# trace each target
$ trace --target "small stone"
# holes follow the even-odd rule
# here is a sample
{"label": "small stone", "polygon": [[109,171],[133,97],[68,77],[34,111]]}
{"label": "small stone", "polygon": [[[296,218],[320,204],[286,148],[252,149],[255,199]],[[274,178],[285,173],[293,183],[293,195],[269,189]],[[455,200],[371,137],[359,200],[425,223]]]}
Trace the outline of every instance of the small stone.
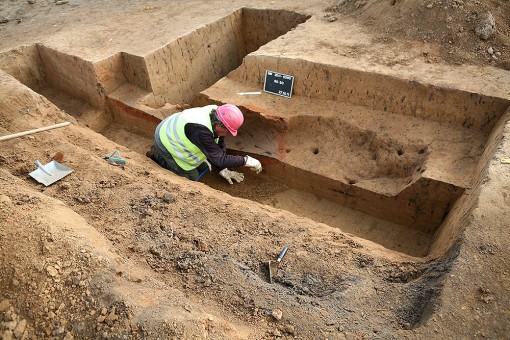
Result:
{"label": "small stone", "polygon": [[483,40],[487,40],[491,38],[496,32],[496,25],[495,20],[491,13],[487,11],[487,14],[483,17],[478,26],[477,28],[476,26],[475,32],[478,37]]}
{"label": "small stone", "polygon": [[7,195],[1,194],[0,195],[0,205],[3,204],[8,204],[12,202],[12,201]]}
{"label": "small stone", "polygon": [[164,193],[163,197],[163,201],[167,203],[171,203],[175,202],[175,195],[171,193],[165,192],[167,193]]}
{"label": "small stone", "polygon": [[66,4],[70,1],[66,0],[59,0],[54,3],[57,5],[61,5]]}
{"label": "small stone", "polygon": [[402,328],[408,330],[412,329],[412,324],[408,322],[406,322],[402,324]]}
{"label": "small stone", "polygon": [[23,334],[24,334],[26,327],[27,323],[28,322],[24,319],[19,322],[14,330],[14,335],[15,335],[17,339],[21,339]]}
{"label": "small stone", "polygon": [[280,337],[282,336],[282,332],[281,334],[280,330],[276,329],[272,331],[272,334],[276,337]]}
{"label": "small stone", "polygon": [[330,13],[329,13],[324,16],[324,19],[329,22],[333,22],[337,20],[337,18],[334,14]]}
{"label": "small stone", "polygon": [[4,312],[8,310],[9,309],[11,305],[10,306],[10,301],[6,299],[5,299],[0,302],[0,312]]}
{"label": "small stone", "polygon": [[430,3],[425,7],[429,9],[433,8],[433,5],[434,4]]}
{"label": "small stone", "polygon": [[81,280],[81,276],[77,275],[71,277],[71,283],[76,286],[78,286]]}
{"label": "small stone", "polygon": [[294,326],[290,324],[286,324],[284,327],[284,331],[294,336],[296,335],[295,328]]}
{"label": "small stone", "polygon": [[64,327],[62,326],[58,327],[58,328],[54,330],[54,334],[59,335],[59,334],[63,334],[65,331]]}
{"label": "small stone", "polygon": [[15,339],[13,334],[12,330],[6,330],[3,335],[2,340],[8,340]]}
{"label": "small stone", "polygon": [[28,0],[26,1],[30,4],[35,4],[36,1],[34,0]]}
{"label": "small stone", "polygon": [[110,326],[112,326],[116,320],[118,320],[119,317],[115,314],[115,308],[113,308],[109,315],[105,318],[105,322]]}
{"label": "small stone", "polygon": [[4,17],[0,17],[0,24],[3,24],[9,22],[9,19],[8,19]]}
{"label": "small stone", "polygon": [[2,328],[7,329],[12,331],[16,328],[17,324],[17,322],[15,321],[6,321],[2,323]]}
{"label": "small stone", "polygon": [[52,266],[48,266],[46,269],[48,273],[51,277],[55,277],[58,276],[58,272],[57,269],[56,269]]}
{"label": "small stone", "polygon": [[200,251],[207,252],[208,250],[208,245],[203,241],[199,240],[198,243],[198,247]]}
{"label": "small stone", "polygon": [[490,46],[487,50],[487,52],[491,55],[495,54],[494,53],[494,49],[491,47]]}
{"label": "small stone", "polygon": [[272,310],[271,315],[277,320],[281,320],[283,316],[283,314],[282,310],[281,310],[277,308]]}

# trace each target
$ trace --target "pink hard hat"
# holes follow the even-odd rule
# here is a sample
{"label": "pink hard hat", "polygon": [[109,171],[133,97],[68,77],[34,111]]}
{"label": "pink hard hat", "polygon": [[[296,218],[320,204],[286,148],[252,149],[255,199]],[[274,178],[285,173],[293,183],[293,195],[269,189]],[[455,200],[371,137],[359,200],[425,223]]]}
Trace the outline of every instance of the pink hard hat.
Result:
{"label": "pink hard hat", "polygon": [[218,117],[223,124],[230,132],[233,136],[237,136],[237,130],[240,128],[244,121],[244,117],[242,113],[238,107],[234,105],[230,104],[223,104],[225,105],[218,106],[216,110]]}

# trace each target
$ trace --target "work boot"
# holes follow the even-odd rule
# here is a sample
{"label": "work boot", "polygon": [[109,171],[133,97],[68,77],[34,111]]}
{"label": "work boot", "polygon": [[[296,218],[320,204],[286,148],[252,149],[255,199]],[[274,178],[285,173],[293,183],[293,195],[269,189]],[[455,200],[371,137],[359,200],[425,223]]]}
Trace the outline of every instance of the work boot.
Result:
{"label": "work boot", "polygon": [[146,156],[152,159],[154,159],[155,154],[156,156],[157,151],[156,147],[153,145],[152,145],[149,151],[146,152]]}

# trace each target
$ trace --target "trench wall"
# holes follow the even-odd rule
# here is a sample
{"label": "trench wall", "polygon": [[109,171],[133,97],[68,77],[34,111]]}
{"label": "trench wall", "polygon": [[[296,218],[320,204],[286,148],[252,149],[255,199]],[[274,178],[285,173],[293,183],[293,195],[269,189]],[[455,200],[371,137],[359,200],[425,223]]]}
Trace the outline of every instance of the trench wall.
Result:
{"label": "trench wall", "polygon": [[61,52],[47,46],[39,44],[39,51],[42,61],[46,81],[48,85],[58,90],[61,90],[94,106],[100,108],[104,108],[104,103],[101,96],[101,91],[93,62],[82,59],[78,57]]}
{"label": "trench wall", "polygon": [[[247,53],[257,49],[262,45],[284,34],[297,25],[305,21],[309,17],[293,12],[280,10],[263,10],[243,8],[234,12],[230,15],[207,24],[188,34],[183,36],[163,47],[144,56],[138,56],[122,53],[122,74],[125,81],[147,92],[138,98],[140,104],[153,108],[159,108],[167,104],[183,104],[191,102],[194,97],[240,65]],[[121,121],[131,121],[131,115],[151,121],[151,117],[143,117],[143,112],[135,108],[140,105],[127,104],[115,93],[109,97],[107,108]],[[121,82],[118,87],[123,87]]]}
{"label": "trench wall", "polygon": [[150,114],[148,114],[144,108],[148,109],[138,104],[138,99],[145,97],[150,93],[138,87],[129,84],[125,84],[108,96],[106,101],[107,111],[111,113],[113,117],[121,117],[120,121],[116,124],[123,127],[129,127],[129,131],[146,136],[153,136],[155,126],[162,120],[160,118]]}
{"label": "trench wall", "polygon": [[104,100],[104,96],[114,91],[128,80],[125,73],[126,66],[124,58],[122,53],[116,53],[108,58],[94,63],[94,73],[95,73],[97,82],[95,87],[97,91],[95,94],[98,95],[100,100]]}
{"label": "trench wall", "polygon": [[450,209],[462,194],[464,189],[443,182],[425,178],[421,178],[406,188],[396,196],[381,195],[365,189],[338,181],[280,162],[272,160],[264,160],[264,170],[267,175],[288,185],[314,194],[319,197],[323,198],[349,208],[363,212],[381,219],[422,231],[432,235],[439,227]]}
{"label": "trench wall", "polygon": [[122,68],[121,73],[124,77],[126,82],[130,83],[144,90],[148,91],[152,91],[151,81],[149,76],[149,72],[146,61],[144,57],[140,56],[133,55],[128,53],[122,52],[121,55],[121,60]]}
{"label": "trench wall", "polygon": [[46,84],[42,61],[40,57],[38,49],[36,45],[30,45],[28,46],[22,46],[12,50],[0,53],[0,69],[9,74],[28,87],[35,91]]}
{"label": "trench wall", "polygon": [[244,56],[259,49],[260,47],[277,38],[283,35],[300,24],[306,21],[309,17],[295,12],[283,10],[263,10],[247,8],[242,8],[242,31],[244,44],[241,47],[241,51]]}
{"label": "trench wall", "polygon": [[442,227],[435,234],[434,239],[429,250],[430,256],[438,257],[446,253],[458,238],[464,229],[469,223],[470,213],[476,207],[480,190],[486,175],[487,169],[495,153],[503,138],[503,132],[510,119],[510,106],[500,119],[490,135],[483,154],[478,163],[475,176],[476,181],[472,187],[456,202],[451,211],[443,223]]}
{"label": "trench wall", "polygon": [[204,26],[189,34],[146,56],[145,61],[147,65],[147,70],[150,76],[156,105],[162,105],[167,102],[175,104],[189,102],[195,94],[205,89],[239,65],[243,57],[244,45],[241,30],[241,11],[239,10],[226,17]]}
{"label": "trench wall", "polygon": [[28,46],[23,46],[0,54],[0,68],[36,92],[45,87],[50,87],[86,102],[95,107],[104,108],[104,94],[112,91],[126,81],[123,75],[123,66],[120,54],[116,54],[104,60],[97,62],[86,61],[76,56],[66,54],[41,44],[35,44]]}
{"label": "trench wall", "polygon": [[227,76],[241,82],[249,83],[258,88],[263,88],[265,72],[267,70],[293,75],[299,70],[299,75],[294,80],[293,95],[346,102],[355,105],[367,106],[373,109],[387,111],[448,123],[489,133],[508,106],[508,101],[503,99],[474,93],[422,84],[415,81],[399,79],[386,75],[344,68],[338,66],[311,62],[306,60],[262,55],[260,51],[247,56],[240,67]]}

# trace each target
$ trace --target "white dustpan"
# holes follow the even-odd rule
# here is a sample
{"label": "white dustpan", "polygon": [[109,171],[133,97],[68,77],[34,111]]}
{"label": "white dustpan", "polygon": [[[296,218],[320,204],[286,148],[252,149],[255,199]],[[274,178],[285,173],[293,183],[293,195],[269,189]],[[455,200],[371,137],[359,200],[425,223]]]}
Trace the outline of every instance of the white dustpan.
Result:
{"label": "white dustpan", "polygon": [[34,164],[39,168],[35,170],[28,174],[33,178],[40,183],[45,184],[43,185],[48,186],[61,179],[71,173],[73,170],[61,164],[54,160],[47,164],[43,166],[37,159]]}

